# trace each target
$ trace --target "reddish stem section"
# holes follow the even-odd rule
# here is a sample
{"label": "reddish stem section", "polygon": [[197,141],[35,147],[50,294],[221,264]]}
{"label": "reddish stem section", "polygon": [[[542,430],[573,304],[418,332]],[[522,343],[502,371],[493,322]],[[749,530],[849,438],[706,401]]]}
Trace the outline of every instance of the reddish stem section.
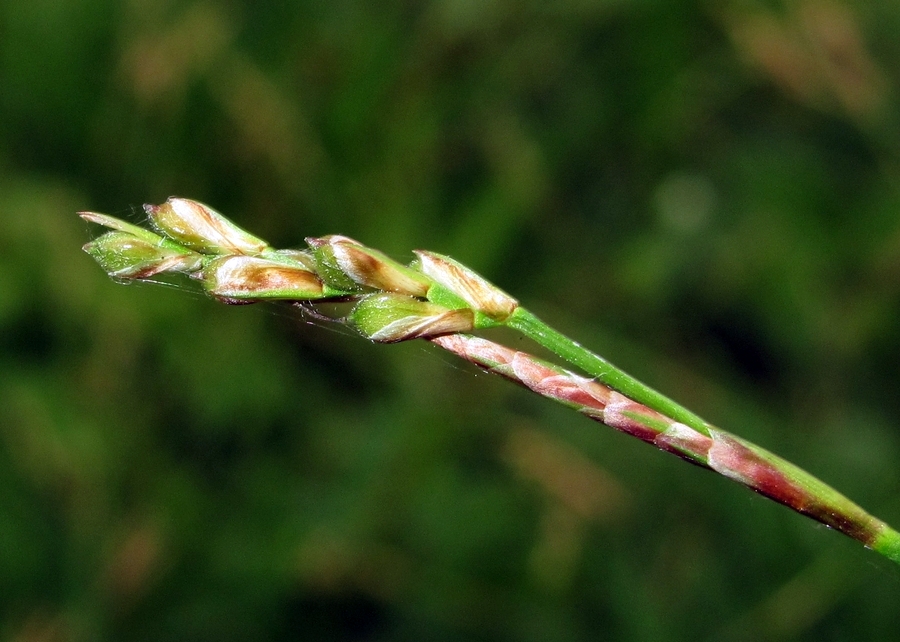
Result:
{"label": "reddish stem section", "polygon": [[788,462],[758,447],[720,430],[714,430],[713,435],[714,444],[708,454],[708,467],[747,486],[757,492],[843,533],[871,547],[887,525],[869,514],[850,500],[808,473]]}
{"label": "reddish stem section", "polygon": [[871,547],[889,527],[816,478],[790,463],[756,446],[718,429],[711,429],[708,436],[636,402],[603,384],[575,374],[525,353],[473,336],[454,334],[429,339],[435,344],[494,374],[498,374],[539,394],[573,408],[593,419],[730,478],[767,497]]}

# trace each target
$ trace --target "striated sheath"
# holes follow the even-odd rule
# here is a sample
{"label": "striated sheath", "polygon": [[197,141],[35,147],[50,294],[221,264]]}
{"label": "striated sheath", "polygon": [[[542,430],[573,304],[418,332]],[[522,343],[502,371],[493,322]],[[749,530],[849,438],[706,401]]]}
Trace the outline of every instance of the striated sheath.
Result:
{"label": "striated sheath", "polygon": [[500,375],[541,395],[570,407],[591,418],[740,483],[750,489],[840,532],[897,561],[897,541],[900,536],[893,529],[823,482],[782,458],[722,430],[711,428],[708,436],[636,402],[605,385],[573,373],[523,352],[514,350],[482,338],[461,334],[430,338],[432,343],[492,373]]}

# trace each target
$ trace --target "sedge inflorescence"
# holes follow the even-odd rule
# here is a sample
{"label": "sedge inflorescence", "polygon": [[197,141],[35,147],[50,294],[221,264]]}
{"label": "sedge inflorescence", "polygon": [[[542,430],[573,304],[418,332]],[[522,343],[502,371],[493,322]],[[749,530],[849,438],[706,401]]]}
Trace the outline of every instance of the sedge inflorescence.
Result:
{"label": "sedge inflorescence", "polygon": [[[773,454],[717,428],[551,328],[519,305],[518,301],[457,261],[434,252],[416,251],[416,259],[407,266],[346,236],[335,235],[306,239],[306,250],[279,250],[237,226],[210,207],[196,201],[174,197],[159,205],[145,205],[152,231],[103,214],[82,211],[80,216],[109,230],[83,247],[112,278],[121,281],[147,280],[161,275],[180,274],[195,280],[208,295],[231,305],[270,300],[283,300],[308,304],[331,301],[353,301],[352,311],[343,319],[372,341],[387,343],[423,338],[475,364],[602,423],[729,478],[796,511],[836,529],[900,564],[900,534],[813,476]],[[527,354],[466,333],[473,330],[505,325],[524,334],[592,377],[585,377]]]}
{"label": "sedge inflorescence", "polygon": [[207,205],[189,199],[173,197],[160,205],[144,205],[153,232],[103,214],[82,211],[81,216],[110,230],[83,247],[110,276],[118,280],[141,280],[168,274],[184,274],[195,280],[207,294],[227,304],[242,304],[268,300],[285,300],[310,303],[333,301],[356,301],[347,319],[366,337],[377,342],[393,342],[468,331],[507,319],[519,303],[475,273],[447,257],[421,250],[412,265],[404,265],[350,238],[338,235],[307,239],[307,250],[280,250],[244,230]]}

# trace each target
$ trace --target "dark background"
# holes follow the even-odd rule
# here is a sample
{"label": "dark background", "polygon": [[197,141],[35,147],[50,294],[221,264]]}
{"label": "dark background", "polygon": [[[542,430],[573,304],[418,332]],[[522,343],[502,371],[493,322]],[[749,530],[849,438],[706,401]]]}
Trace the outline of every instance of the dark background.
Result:
{"label": "dark background", "polygon": [[79,248],[96,232],[74,215],[87,208],[142,222],[140,206],[175,194],[203,200],[278,247],[302,246],[304,236],[343,233],[406,261],[415,247],[450,254],[517,296],[540,316],[705,417],[806,467],[890,523],[900,525],[900,5],[893,0],[662,2],[649,0],[285,2],[3,0],[0,4],[0,637],[15,641],[186,640],[889,640],[900,632],[900,571],[863,547],[737,486],[457,362],[423,342],[380,347],[273,305],[225,308],[187,289],[114,285]]}

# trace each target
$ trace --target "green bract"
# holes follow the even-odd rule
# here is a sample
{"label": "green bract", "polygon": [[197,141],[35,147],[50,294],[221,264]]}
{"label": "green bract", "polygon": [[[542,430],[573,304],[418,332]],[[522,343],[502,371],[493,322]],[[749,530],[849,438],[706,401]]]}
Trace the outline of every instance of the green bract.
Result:
{"label": "green bract", "polygon": [[112,231],[101,236],[84,246],[84,250],[94,258],[98,263],[111,277],[125,279],[142,279],[166,272],[189,272],[199,267],[202,256],[185,249],[175,249],[166,246],[158,236],[156,242],[149,242],[145,236],[139,237],[128,232]]}
{"label": "green bract", "polygon": [[152,225],[162,234],[198,252],[209,254],[241,254],[256,255],[261,253],[269,246],[266,242],[248,233],[208,206],[193,200],[171,197],[164,204],[143,206]]}
{"label": "green bract", "polygon": [[468,309],[452,310],[405,295],[390,293],[368,295],[362,298],[352,312],[349,318],[359,331],[366,337],[377,342],[391,343],[410,339],[436,336],[449,333],[471,331],[474,327],[473,313]]}

